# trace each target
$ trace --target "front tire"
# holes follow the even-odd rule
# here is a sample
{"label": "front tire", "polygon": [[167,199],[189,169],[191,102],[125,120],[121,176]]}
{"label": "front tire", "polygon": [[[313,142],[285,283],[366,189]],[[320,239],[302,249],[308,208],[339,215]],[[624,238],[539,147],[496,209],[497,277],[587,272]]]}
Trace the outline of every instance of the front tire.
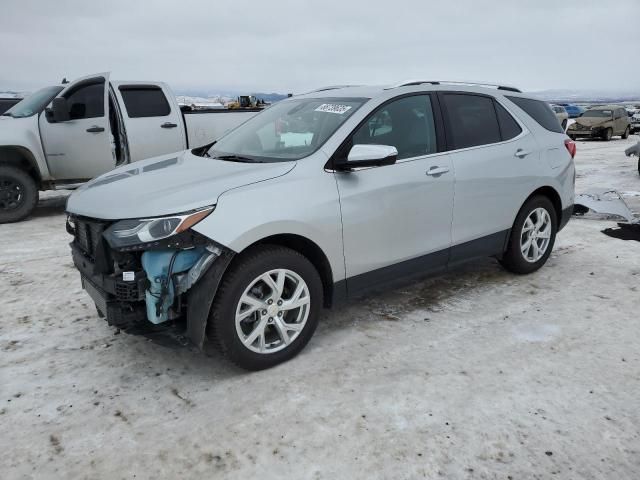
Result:
{"label": "front tire", "polygon": [[529,274],[539,269],[546,263],[554,246],[558,223],[556,210],[547,196],[535,196],[528,200],[521,209],[517,216],[511,231],[507,249],[500,263],[509,271],[519,274]]}
{"label": "front tire", "polygon": [[312,336],[317,326],[319,314],[323,303],[323,291],[321,279],[316,269],[307,258],[295,251],[281,246],[263,245],[244,252],[236,259],[225,276],[214,300],[208,324],[209,338],[217,344],[224,355],[241,368],[254,371],[269,368],[292,358],[304,348]]}
{"label": "front tire", "polygon": [[37,204],[38,200],[38,189],[36,183],[30,175],[21,169],[8,165],[0,166],[0,224],[20,221],[28,216],[33,210]]}
{"label": "front tire", "polygon": [[623,139],[628,139],[630,132],[630,131],[629,127],[627,127],[621,137]]}
{"label": "front tire", "polygon": [[610,141],[611,140],[613,135],[613,131],[611,128],[607,128],[603,133],[602,135],[602,139],[606,141]]}

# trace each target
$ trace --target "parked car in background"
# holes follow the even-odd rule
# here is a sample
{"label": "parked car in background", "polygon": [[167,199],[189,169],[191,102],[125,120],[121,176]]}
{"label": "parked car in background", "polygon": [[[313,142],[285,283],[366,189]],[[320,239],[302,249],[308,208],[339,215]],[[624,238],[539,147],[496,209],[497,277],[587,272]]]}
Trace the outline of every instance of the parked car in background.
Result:
{"label": "parked car in background", "polygon": [[563,129],[564,130],[566,130],[569,116],[564,106],[559,105],[551,104],[551,107],[555,114]]}
{"label": "parked car in background", "polygon": [[565,103],[561,103],[557,105],[564,107],[569,117],[569,118],[573,119],[579,117],[585,110],[585,109],[581,107],[574,104]]}
{"label": "parked car in background", "polygon": [[1,115],[18,103],[23,99],[19,98],[0,98],[0,115]]}
{"label": "parked car in background", "polygon": [[630,122],[630,131],[633,135],[640,132],[640,113],[636,113],[631,117]]}
{"label": "parked car in background", "polygon": [[173,94],[166,84],[158,82],[110,81],[108,72],[82,78],[67,84],[43,88],[12,107],[0,117],[0,219],[0,223],[18,221],[28,216],[37,203],[39,190],[73,189],[90,179],[123,165],[147,158],[204,145],[222,136],[226,132],[255,115],[260,109],[181,111]]}
{"label": "parked car in background", "polygon": [[547,103],[529,97],[512,87],[489,88],[436,81],[419,81],[384,87],[329,87],[281,101],[251,119],[210,146],[142,161],[96,178],[73,193],[67,202],[74,263],[80,272],[82,284],[108,323],[128,331],[177,332],[201,349],[207,334],[228,358],[245,369],[258,370],[286,361],[301,351],[313,335],[322,308],[398,281],[440,271],[476,257],[495,256],[510,271],[524,275],[540,269],[550,256],[557,232],[567,223],[573,210],[575,143],[567,137]]}
{"label": "parked car in background", "polygon": [[614,136],[620,136],[624,139],[628,138],[630,131],[630,123],[625,108],[619,105],[606,105],[591,108],[587,110],[568,127],[567,132],[570,138],[575,139],[580,137],[599,138],[609,141]]}

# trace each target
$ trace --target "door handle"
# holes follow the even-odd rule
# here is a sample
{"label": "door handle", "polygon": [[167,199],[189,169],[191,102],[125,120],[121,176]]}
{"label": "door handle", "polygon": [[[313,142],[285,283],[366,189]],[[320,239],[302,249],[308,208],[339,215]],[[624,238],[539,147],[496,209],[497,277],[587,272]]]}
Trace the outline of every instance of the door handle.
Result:
{"label": "door handle", "polygon": [[519,158],[524,158],[533,152],[522,150],[524,149],[517,149],[514,155],[515,156]]}
{"label": "door handle", "polygon": [[433,166],[426,172],[426,175],[432,176],[436,177],[448,172],[449,172],[449,168],[445,167]]}
{"label": "door handle", "polygon": [[88,132],[93,133],[97,133],[105,131],[105,128],[95,125],[85,130]]}
{"label": "door handle", "polygon": [[163,124],[162,123],[161,128],[173,128],[177,127],[177,124],[169,122],[167,122]]}

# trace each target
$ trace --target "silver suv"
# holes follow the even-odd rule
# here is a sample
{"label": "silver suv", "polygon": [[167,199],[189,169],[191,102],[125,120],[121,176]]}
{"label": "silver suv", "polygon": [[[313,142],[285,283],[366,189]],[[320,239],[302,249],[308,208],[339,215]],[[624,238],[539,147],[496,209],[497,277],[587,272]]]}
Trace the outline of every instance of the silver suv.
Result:
{"label": "silver suv", "polygon": [[400,281],[441,271],[475,257],[495,256],[506,269],[519,274],[533,273],[549,259],[557,233],[569,220],[574,198],[574,144],[564,133],[550,106],[509,87],[418,81],[387,87],[331,86],[277,103],[210,145],[125,166],[88,182],[69,198],[67,230],[75,237],[71,244],[74,263],[80,271],[82,284],[108,323],[128,331],[202,347],[205,339],[213,340],[227,357],[242,367],[255,370],[270,367],[293,357],[308,343],[316,328],[321,309]]}

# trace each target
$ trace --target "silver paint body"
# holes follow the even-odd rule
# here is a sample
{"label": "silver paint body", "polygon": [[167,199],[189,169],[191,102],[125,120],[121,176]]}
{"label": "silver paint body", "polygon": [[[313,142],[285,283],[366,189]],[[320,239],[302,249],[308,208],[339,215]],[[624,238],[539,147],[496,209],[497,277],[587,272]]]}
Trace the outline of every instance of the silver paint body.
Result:
{"label": "silver paint body", "polygon": [[[322,249],[330,264],[334,282],[510,229],[522,204],[539,187],[551,187],[560,195],[563,210],[574,202],[574,164],[564,144],[566,135],[547,131],[506,98],[523,94],[471,86],[420,85],[386,89],[379,87],[352,87],[311,93],[294,98],[365,97],[370,99],[347,119],[318,151],[298,161],[261,164],[237,163],[198,157],[185,150],[171,166],[126,175],[133,165],[118,169],[89,183],[71,196],[67,207],[70,212],[96,218],[115,219],[161,216],[215,204],[217,209],[193,229],[238,253],[265,237],[281,234],[295,234],[309,239]],[[522,129],[521,135],[505,142],[403,159],[393,165],[358,169],[347,173],[326,170],[327,161],[358,124],[384,102],[403,94],[434,91],[461,91],[491,95],[515,117]],[[136,163],[140,169],[173,156]],[[115,175],[123,176],[103,185],[95,184]]]}

